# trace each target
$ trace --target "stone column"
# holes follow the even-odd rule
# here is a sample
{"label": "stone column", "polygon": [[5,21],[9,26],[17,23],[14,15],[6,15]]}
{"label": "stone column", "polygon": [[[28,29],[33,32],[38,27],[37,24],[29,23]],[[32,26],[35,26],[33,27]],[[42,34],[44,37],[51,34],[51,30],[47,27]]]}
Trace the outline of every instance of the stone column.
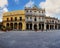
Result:
{"label": "stone column", "polygon": [[44,30],[46,30],[46,24],[44,22]]}
{"label": "stone column", "polygon": [[49,25],[49,31],[50,29],[50,23]]}
{"label": "stone column", "polygon": [[19,28],[18,29],[19,25],[17,22],[17,31]]}
{"label": "stone column", "polygon": [[54,25],[54,31],[55,29],[55,23]]}
{"label": "stone column", "polygon": [[13,24],[13,31],[14,29],[14,22]]}
{"label": "stone column", "polygon": [[34,24],[32,22],[32,30],[34,30]]}
{"label": "stone column", "polygon": [[41,31],[42,29],[42,23],[41,25]]}
{"label": "stone column", "polygon": [[29,29],[30,31],[30,23],[28,27]]}
{"label": "stone column", "polygon": [[37,30],[39,30],[39,24],[37,22]]}
{"label": "stone column", "polygon": [[58,24],[57,26],[57,31],[58,29]]}

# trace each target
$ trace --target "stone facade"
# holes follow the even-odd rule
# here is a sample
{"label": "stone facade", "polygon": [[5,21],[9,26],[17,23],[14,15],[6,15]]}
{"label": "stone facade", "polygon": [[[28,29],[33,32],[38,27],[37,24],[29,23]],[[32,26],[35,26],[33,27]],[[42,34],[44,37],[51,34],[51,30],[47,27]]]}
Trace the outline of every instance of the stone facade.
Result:
{"label": "stone facade", "polygon": [[25,14],[24,10],[18,10],[20,11],[16,11],[8,12],[3,14],[3,26],[8,27],[9,27],[13,30],[26,30],[26,28],[25,23],[26,25],[25,20]]}
{"label": "stone facade", "polygon": [[45,9],[39,8],[35,6],[31,8],[27,8],[27,7],[23,10],[16,11],[8,12],[3,14],[3,26],[8,27],[9,27],[13,30],[16,30],[14,29],[19,30],[51,30],[60,29],[60,20],[57,19],[59,18],[49,17],[48,15],[48,18],[45,14]]}
{"label": "stone facade", "polygon": [[45,9],[42,9],[37,7],[27,8],[26,6],[25,11],[26,23],[26,29],[29,30],[36,30],[34,29],[41,30],[49,30],[60,29],[60,22],[57,18],[51,17],[47,17],[45,14]]}

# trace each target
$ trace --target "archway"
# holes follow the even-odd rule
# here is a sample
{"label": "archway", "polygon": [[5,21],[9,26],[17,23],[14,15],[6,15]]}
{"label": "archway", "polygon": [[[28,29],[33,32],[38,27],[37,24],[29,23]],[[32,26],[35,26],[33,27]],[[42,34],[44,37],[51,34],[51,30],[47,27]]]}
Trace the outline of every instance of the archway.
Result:
{"label": "archway", "polygon": [[49,25],[47,23],[46,28],[48,31],[49,29]]}
{"label": "archway", "polygon": [[30,30],[32,30],[32,22],[30,25]]}
{"label": "archway", "polygon": [[17,29],[17,23],[14,23],[14,29]]}
{"label": "archway", "polygon": [[26,29],[29,30],[29,24],[27,22],[26,27]]}
{"label": "archway", "polygon": [[60,29],[60,23],[58,26],[58,29]]}
{"label": "archway", "polygon": [[13,29],[13,23],[10,23],[10,27],[12,31]]}
{"label": "archway", "polygon": [[9,30],[10,26],[9,28],[9,23],[7,23],[6,26],[6,30]]}
{"label": "archway", "polygon": [[37,30],[37,24],[34,24],[34,30]]}
{"label": "archway", "polygon": [[42,24],[42,28],[40,29],[44,30],[44,24]]}
{"label": "archway", "polygon": [[19,30],[22,30],[22,23],[19,23]]}
{"label": "archway", "polygon": [[41,24],[39,24],[39,30],[41,30]]}
{"label": "archway", "polygon": [[57,29],[57,25],[55,25],[55,29]]}
{"label": "archway", "polygon": [[9,27],[9,23],[7,23],[6,26]]}

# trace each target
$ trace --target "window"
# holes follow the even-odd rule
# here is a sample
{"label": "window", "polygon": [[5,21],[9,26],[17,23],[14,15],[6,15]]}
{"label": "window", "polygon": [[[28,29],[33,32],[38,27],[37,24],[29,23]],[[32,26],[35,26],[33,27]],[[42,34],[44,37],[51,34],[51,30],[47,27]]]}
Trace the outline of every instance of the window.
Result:
{"label": "window", "polygon": [[29,10],[25,11],[28,12],[28,11]]}
{"label": "window", "polygon": [[28,17],[27,18],[28,20]]}
{"label": "window", "polygon": [[32,12],[31,9],[30,12]]}
{"label": "window", "polygon": [[54,23],[54,20],[51,21]]}
{"label": "window", "polygon": [[9,23],[7,23],[6,26],[9,27]]}
{"label": "window", "polygon": [[34,12],[36,12],[35,10]]}
{"label": "window", "polygon": [[42,11],[39,12],[42,13]]}
{"label": "window", "polygon": [[11,16],[11,21],[13,21],[13,18]]}
{"label": "window", "polygon": [[15,17],[15,21],[17,21],[17,17]]}
{"label": "window", "polygon": [[42,12],[43,14],[43,11]]}
{"label": "window", "polygon": [[32,17],[29,18],[32,19]]}
{"label": "window", "polygon": [[39,12],[40,14],[40,11]]}
{"label": "window", "polygon": [[7,18],[7,21],[9,21],[9,18]]}
{"label": "window", "polygon": [[40,20],[40,17],[39,18]]}
{"label": "window", "polygon": [[20,21],[22,21],[22,17],[20,17]]}
{"label": "window", "polygon": [[34,20],[35,22],[36,20],[36,16]]}

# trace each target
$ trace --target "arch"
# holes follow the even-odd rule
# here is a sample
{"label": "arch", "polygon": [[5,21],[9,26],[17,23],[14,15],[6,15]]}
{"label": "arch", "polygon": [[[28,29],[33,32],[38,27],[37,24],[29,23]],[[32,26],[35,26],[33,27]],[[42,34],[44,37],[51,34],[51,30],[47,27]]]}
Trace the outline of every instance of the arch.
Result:
{"label": "arch", "polygon": [[13,30],[13,23],[10,23],[11,30]]}
{"label": "arch", "polygon": [[29,30],[29,24],[27,22],[26,27],[26,29]]}
{"label": "arch", "polygon": [[15,17],[15,21],[17,21],[17,17]]}
{"label": "arch", "polygon": [[11,17],[11,21],[13,21],[13,17]]}
{"label": "arch", "polygon": [[30,25],[30,30],[32,30],[32,22]]}
{"label": "arch", "polygon": [[55,29],[57,29],[57,25],[55,25]]}
{"label": "arch", "polygon": [[44,30],[44,24],[42,24],[42,30]]}
{"label": "arch", "polygon": [[49,25],[47,23],[46,28],[48,31],[49,29]]}
{"label": "arch", "polygon": [[37,24],[34,24],[34,30],[37,30]]}
{"label": "arch", "polygon": [[22,23],[19,23],[19,30],[22,30]]}
{"label": "arch", "polygon": [[39,30],[41,30],[41,24],[39,22]]}
{"label": "arch", "polygon": [[14,29],[17,29],[17,23],[14,23]]}
{"label": "arch", "polygon": [[9,23],[7,23],[6,26],[9,27]]}

